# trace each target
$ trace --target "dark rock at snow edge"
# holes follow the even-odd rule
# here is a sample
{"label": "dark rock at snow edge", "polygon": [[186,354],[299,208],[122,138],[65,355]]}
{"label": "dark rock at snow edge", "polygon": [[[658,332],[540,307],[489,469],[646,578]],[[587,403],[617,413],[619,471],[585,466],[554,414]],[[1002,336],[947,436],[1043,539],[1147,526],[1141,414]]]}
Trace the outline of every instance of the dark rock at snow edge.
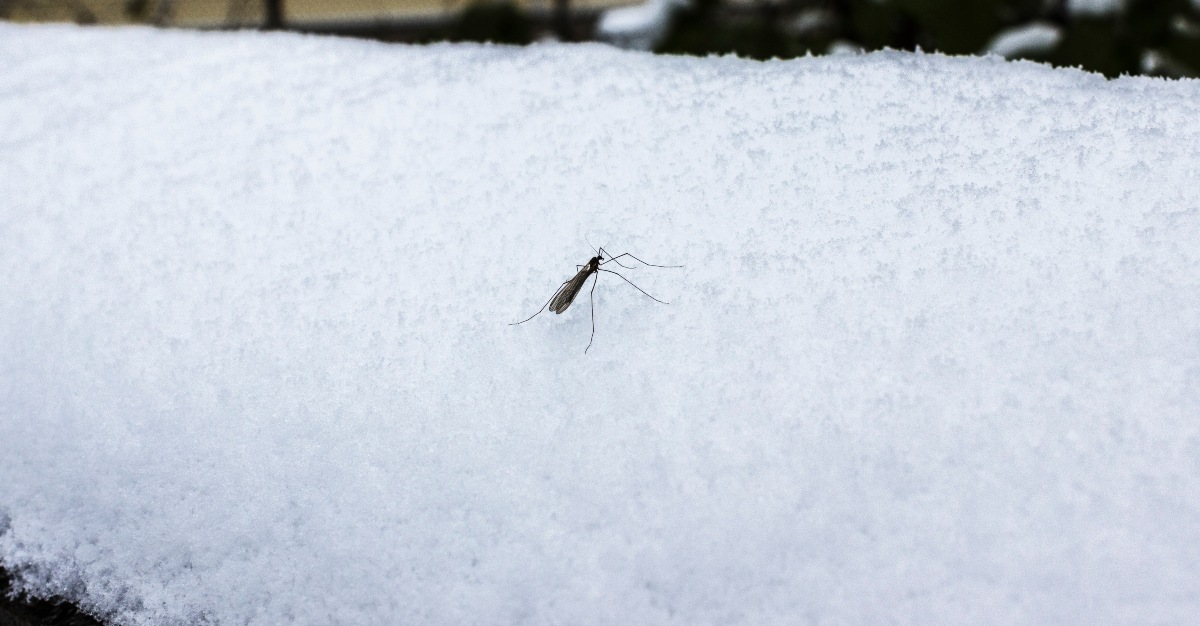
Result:
{"label": "dark rock at snow edge", "polygon": [[0,626],[105,626],[105,624],[88,615],[72,604],[60,598],[44,600],[14,595],[11,574],[0,566]]}

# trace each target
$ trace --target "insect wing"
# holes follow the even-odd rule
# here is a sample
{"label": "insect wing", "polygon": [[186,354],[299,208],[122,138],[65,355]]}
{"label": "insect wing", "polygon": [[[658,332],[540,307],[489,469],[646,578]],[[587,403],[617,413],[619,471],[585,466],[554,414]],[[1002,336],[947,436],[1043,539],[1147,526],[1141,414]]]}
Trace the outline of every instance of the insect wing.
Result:
{"label": "insect wing", "polygon": [[569,281],[561,287],[549,304],[549,308],[555,313],[560,314],[568,308],[571,304],[592,272],[589,266],[585,266]]}

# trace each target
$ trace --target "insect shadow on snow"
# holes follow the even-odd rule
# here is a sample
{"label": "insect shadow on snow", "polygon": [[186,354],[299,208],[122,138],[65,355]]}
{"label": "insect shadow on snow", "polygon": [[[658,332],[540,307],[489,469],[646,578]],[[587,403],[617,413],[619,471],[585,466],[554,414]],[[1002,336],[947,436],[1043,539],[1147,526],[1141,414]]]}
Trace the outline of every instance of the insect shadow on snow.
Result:
{"label": "insect shadow on snow", "polygon": [[578,271],[575,276],[563,282],[551,298],[529,318],[509,325],[522,324],[531,320],[547,308],[557,314],[561,314],[569,308],[588,279],[595,275],[592,287],[589,293],[592,329],[588,345],[585,349],[585,355],[590,348],[594,339],[595,328],[594,313],[594,291],[601,272],[614,274],[654,301],[664,304],[669,304],[651,295],[622,275],[603,266],[612,262],[625,269],[634,269],[621,263],[619,259],[627,257],[649,267],[668,268],[679,268],[684,266],[672,266],[651,264],[629,253],[625,253],[605,259],[606,251],[601,246],[586,264],[577,267]]}

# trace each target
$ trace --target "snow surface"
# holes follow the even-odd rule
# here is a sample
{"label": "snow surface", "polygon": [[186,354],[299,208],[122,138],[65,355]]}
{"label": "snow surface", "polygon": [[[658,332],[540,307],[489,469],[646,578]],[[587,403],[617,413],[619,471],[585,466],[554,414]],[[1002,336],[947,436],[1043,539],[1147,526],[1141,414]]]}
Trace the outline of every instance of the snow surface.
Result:
{"label": "snow surface", "polygon": [[[1024,63],[891,52],[763,63],[727,58],[656,57],[598,46],[398,46],[295,35],[0,26],[0,446],[0,561],[34,594],[61,593],[120,624],[793,624],[962,623],[1185,624],[1200,616],[1200,141],[1200,82],[1100,76]],[[619,270],[668,305],[656,304],[608,273],[595,290],[596,342],[587,356],[588,302],[516,327],[592,254],[585,241],[681,268]]]}

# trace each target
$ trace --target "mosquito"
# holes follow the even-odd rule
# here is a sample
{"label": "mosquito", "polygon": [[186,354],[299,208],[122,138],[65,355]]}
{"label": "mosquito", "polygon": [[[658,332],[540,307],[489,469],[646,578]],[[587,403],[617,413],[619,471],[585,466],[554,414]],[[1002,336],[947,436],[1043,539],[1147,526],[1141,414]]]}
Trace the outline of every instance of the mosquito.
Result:
{"label": "mosquito", "polygon": [[594,292],[600,272],[614,274],[654,301],[664,304],[669,304],[651,295],[622,275],[603,266],[612,262],[625,269],[634,269],[621,263],[619,259],[628,257],[646,266],[664,268],[678,268],[684,266],[675,266],[657,265],[646,262],[629,253],[623,253],[614,257],[608,255],[604,248],[600,246],[595,256],[582,266],[576,266],[578,270],[577,274],[563,283],[546,304],[527,319],[509,325],[522,324],[531,320],[547,308],[557,314],[561,314],[570,307],[588,279],[594,275],[596,276],[589,294],[591,309],[592,330],[588,345],[585,349],[585,355],[590,348],[594,339],[595,328],[594,313]]}

